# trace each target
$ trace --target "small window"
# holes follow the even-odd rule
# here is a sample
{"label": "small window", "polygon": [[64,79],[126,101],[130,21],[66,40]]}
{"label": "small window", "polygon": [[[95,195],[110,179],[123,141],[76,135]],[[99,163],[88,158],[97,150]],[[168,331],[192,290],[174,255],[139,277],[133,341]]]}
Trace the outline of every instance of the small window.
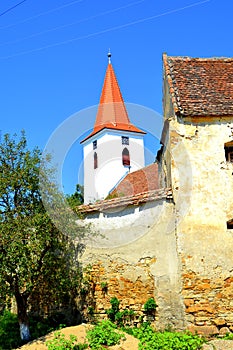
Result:
{"label": "small window", "polygon": [[233,163],[233,142],[231,142],[233,141],[229,142],[224,145],[225,153],[225,157],[227,162],[229,162]]}
{"label": "small window", "polygon": [[97,140],[96,140],[94,141],[93,142],[93,150],[97,149]]}
{"label": "small window", "polygon": [[130,157],[129,152],[127,148],[124,148],[122,154],[122,164],[125,166],[130,166]]}
{"label": "small window", "polygon": [[233,229],[233,219],[231,219],[227,221],[227,229]]}
{"label": "small window", "polygon": [[94,169],[97,169],[98,167],[98,157],[96,151],[94,154]]}
{"label": "small window", "polygon": [[129,137],[123,136],[122,137],[122,145],[129,145]]}

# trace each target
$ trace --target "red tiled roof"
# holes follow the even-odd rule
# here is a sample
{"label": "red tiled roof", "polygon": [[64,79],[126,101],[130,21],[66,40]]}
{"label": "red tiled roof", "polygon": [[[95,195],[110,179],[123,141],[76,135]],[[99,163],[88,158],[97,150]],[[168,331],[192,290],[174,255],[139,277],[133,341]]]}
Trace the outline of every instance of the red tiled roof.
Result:
{"label": "red tiled roof", "polygon": [[201,58],[179,57],[168,56],[165,54],[163,55],[164,71],[165,77],[168,83],[172,100],[174,111],[184,116],[216,116],[233,115],[233,58]]}
{"label": "red tiled roof", "polygon": [[164,188],[145,192],[134,195],[124,197],[120,197],[101,201],[97,203],[93,204],[77,206],[76,211],[82,213],[101,212],[112,209],[117,208],[124,208],[130,206],[135,206],[142,205],[146,203],[163,199],[172,200],[172,192],[170,188]]}
{"label": "red tiled roof", "polygon": [[110,195],[116,195],[117,197],[134,195],[145,192],[159,189],[158,172],[158,165],[157,163],[153,163],[141,169],[128,174],[127,175],[117,186],[111,193]]}
{"label": "red tiled roof", "polygon": [[111,129],[125,131],[140,133],[146,134],[145,133],[132,124],[130,122],[121,92],[111,63],[109,63],[107,69],[105,77],[101,95],[98,109],[94,127],[93,131],[85,138],[82,142],[86,140],[100,131],[104,129]]}

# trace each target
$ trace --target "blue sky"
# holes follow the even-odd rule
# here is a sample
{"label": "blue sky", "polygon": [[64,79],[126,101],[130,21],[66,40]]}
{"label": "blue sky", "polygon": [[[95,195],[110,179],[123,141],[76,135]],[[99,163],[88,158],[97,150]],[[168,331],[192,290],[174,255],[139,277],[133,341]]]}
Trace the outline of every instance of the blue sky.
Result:
{"label": "blue sky", "polygon": [[[4,14],[6,10],[21,2],[20,0],[8,0],[0,3],[0,97],[1,133],[20,133],[20,130],[25,129],[30,147],[38,146],[43,149],[54,130],[65,120],[75,113],[98,103],[107,64],[107,53],[110,46],[112,54],[112,61],[125,101],[147,107],[162,114],[162,54],[197,57],[232,56],[232,14],[233,6],[230,0],[221,1],[217,0],[196,1],[186,0],[167,1],[157,0],[116,0],[110,1],[78,0],[27,0]],[[68,155],[63,170],[64,188],[67,193],[73,192],[77,182],[77,173],[81,160],[81,147],[77,142]],[[151,139],[151,151],[156,152]]]}

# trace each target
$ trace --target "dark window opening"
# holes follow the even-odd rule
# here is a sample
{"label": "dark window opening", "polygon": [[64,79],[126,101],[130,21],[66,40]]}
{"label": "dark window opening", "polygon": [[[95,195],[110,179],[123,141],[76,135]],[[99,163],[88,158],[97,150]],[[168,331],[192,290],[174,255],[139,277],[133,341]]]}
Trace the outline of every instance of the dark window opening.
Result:
{"label": "dark window opening", "polygon": [[93,142],[93,150],[97,148],[97,140],[96,140],[94,141]]}
{"label": "dark window opening", "polygon": [[122,137],[122,145],[129,145],[129,137],[123,136]]}
{"label": "dark window opening", "polygon": [[233,229],[233,219],[231,219],[227,221],[227,229]]}
{"label": "dark window opening", "polygon": [[233,142],[228,142],[230,143],[226,143],[224,146],[225,152],[225,157],[227,162],[229,162],[233,163]]}
{"label": "dark window opening", "polygon": [[122,162],[124,166],[130,166],[130,157],[129,152],[127,148],[124,148],[122,154]]}
{"label": "dark window opening", "polygon": [[98,167],[98,159],[96,151],[94,154],[94,169],[97,169]]}

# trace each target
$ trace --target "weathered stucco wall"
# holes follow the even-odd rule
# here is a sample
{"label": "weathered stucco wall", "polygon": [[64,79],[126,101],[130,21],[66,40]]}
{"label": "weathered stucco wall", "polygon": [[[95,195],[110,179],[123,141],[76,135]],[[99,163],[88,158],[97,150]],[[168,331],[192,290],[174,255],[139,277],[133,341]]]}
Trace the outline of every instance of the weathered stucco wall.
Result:
{"label": "weathered stucco wall", "polygon": [[227,229],[226,222],[233,217],[233,200],[232,196],[233,182],[233,164],[226,161],[225,157],[224,144],[232,140],[233,121],[229,118],[201,118],[180,120],[174,117],[170,121],[169,145],[166,157],[170,157],[171,167],[171,179],[177,216],[177,240],[178,254],[182,263],[182,294],[185,306],[185,320],[191,329],[207,328],[209,332],[217,333],[222,327],[222,331],[233,330],[233,304],[232,300],[233,294],[233,230]]}
{"label": "weathered stucco wall", "polygon": [[[139,314],[142,313],[143,305],[152,295],[158,305],[155,322],[158,328],[163,328],[170,325],[180,328],[184,328],[184,307],[183,298],[181,294],[181,276],[180,265],[177,253],[177,247],[176,234],[174,228],[174,204],[163,201],[163,211],[159,210],[159,214],[154,216],[153,224],[136,240],[114,247],[109,244],[108,248],[93,248],[89,245],[83,257],[83,262],[85,265],[90,264],[92,267],[92,274],[94,289],[94,296],[97,314],[104,314],[105,310],[110,308],[110,299],[115,296],[121,301],[122,308],[130,308],[134,310]],[[125,219],[125,225],[122,229],[122,234],[127,236],[131,228],[127,223],[127,219]],[[107,293],[103,292],[100,284],[106,282],[108,286]]]}

